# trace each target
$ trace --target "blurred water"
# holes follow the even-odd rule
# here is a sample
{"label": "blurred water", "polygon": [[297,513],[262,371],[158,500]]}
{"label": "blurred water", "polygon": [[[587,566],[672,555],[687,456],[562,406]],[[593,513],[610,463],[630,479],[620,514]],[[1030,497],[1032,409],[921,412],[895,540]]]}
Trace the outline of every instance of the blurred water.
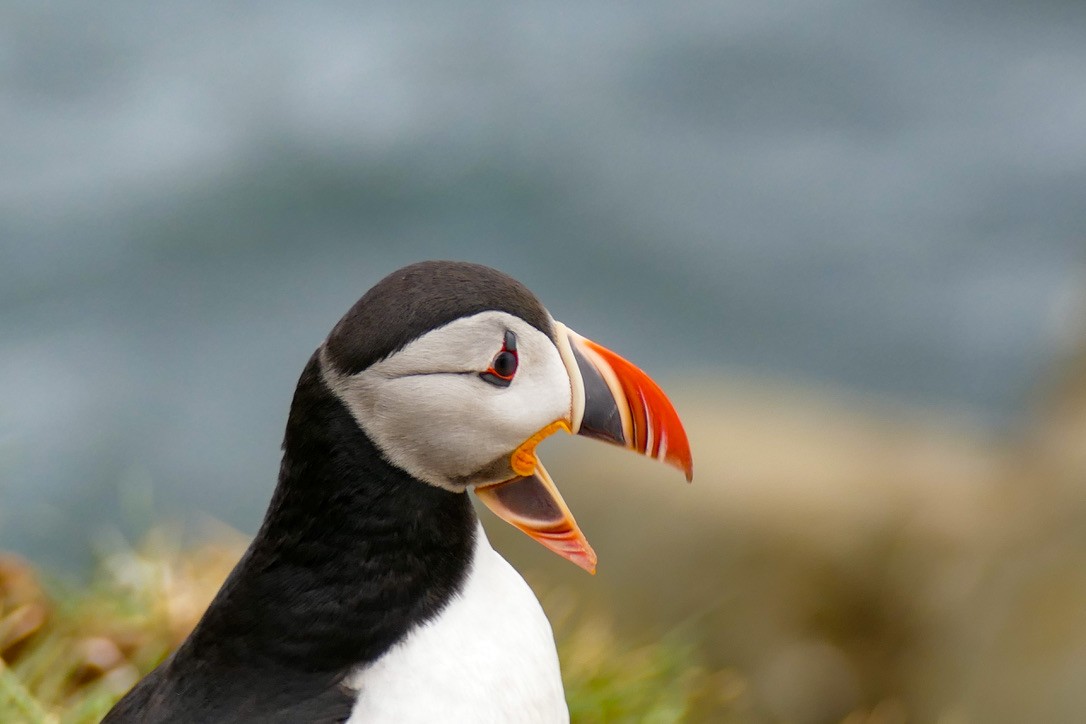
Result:
{"label": "blurred water", "polygon": [[274,482],[279,438],[294,381],[307,356],[342,312],[373,282],[399,265],[427,257],[465,258],[500,266],[539,292],[556,317],[632,357],[665,382],[725,368],[823,380],[916,401],[970,408],[998,426],[1014,419],[1058,349],[1054,318],[1081,278],[1086,222],[1086,6],[1080,3],[538,2],[476,2],[153,5],[10,2],[0,13],[0,544],[56,562],[78,560],[93,532],[114,525],[130,534],[165,516],[202,510],[252,530]]}

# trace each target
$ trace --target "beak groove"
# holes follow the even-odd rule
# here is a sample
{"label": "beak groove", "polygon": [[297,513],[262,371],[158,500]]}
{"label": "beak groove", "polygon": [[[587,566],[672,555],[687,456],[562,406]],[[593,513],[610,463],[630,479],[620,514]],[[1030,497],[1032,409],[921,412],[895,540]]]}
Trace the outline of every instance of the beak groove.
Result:
{"label": "beak groove", "polygon": [[688,483],[693,478],[693,465],[687,436],[677,413],[664,392],[648,375],[616,353],[564,327],[558,332],[568,340],[568,350],[561,350],[571,377],[579,378],[574,385],[574,410],[572,432],[622,446],[671,465],[684,472]]}

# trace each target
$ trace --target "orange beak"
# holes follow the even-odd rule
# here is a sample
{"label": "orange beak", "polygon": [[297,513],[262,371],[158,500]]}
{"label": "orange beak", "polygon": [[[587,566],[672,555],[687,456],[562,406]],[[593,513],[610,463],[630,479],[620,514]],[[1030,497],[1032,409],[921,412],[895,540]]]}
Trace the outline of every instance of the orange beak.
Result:
{"label": "orange beak", "polygon": [[525,441],[513,454],[510,463],[517,477],[504,482],[476,488],[476,494],[494,513],[548,548],[594,574],[597,558],[548,474],[536,457],[535,447],[545,437],[560,429],[618,445],[667,463],[683,471],[688,481],[692,480],[693,469],[689,443],[678,414],[660,387],[646,374],[624,358],[556,323],[556,342],[571,381],[571,411],[568,419],[556,420]]}

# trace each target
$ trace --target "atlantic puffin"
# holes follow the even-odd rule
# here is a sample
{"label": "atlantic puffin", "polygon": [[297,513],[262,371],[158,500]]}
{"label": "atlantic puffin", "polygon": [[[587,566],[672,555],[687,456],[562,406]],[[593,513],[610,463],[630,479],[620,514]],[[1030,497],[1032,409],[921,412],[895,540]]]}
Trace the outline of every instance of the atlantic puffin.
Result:
{"label": "atlantic puffin", "polygon": [[107,715],[104,722],[473,722],[565,722],[569,719],[551,627],[531,589],[489,543],[468,496],[469,491],[500,517],[564,558],[593,573],[597,558],[534,450],[541,440],[559,430],[617,444],[671,464],[692,478],[691,451],[679,416],[660,388],[635,365],[556,322],[526,286],[490,267],[464,262],[428,261],[401,268],[373,286],[338,322],[304,367],[290,406],[278,483],[259,531],[191,634],[177,650],[132,689]]}

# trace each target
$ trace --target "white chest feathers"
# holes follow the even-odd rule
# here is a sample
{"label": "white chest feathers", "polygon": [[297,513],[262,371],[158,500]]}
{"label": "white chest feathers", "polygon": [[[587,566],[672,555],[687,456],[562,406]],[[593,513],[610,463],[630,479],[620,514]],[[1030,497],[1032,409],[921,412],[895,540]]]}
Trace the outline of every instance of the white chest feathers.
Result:
{"label": "white chest feathers", "polygon": [[518,574],[491,546],[480,526],[471,568],[462,590],[435,619],[418,627],[376,662],[352,674],[347,683],[359,692],[349,723],[466,723],[479,724],[498,723],[551,724],[569,721],[551,627],[531,589]]}

